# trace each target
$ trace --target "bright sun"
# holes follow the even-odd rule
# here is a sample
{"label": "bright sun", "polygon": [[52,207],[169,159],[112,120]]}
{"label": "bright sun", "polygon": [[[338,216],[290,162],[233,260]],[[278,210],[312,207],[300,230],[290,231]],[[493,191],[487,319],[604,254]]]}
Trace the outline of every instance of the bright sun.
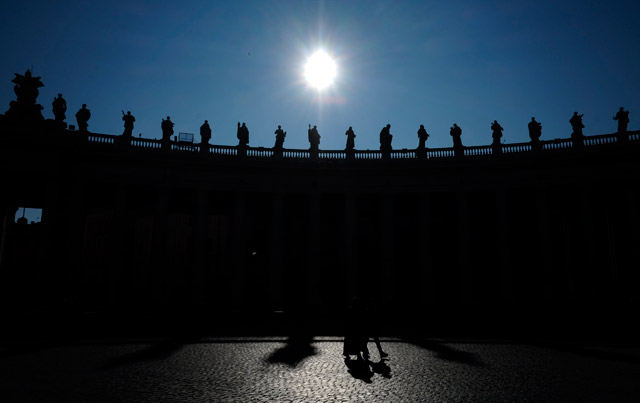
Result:
{"label": "bright sun", "polygon": [[337,68],[336,64],[328,54],[322,50],[318,50],[309,57],[304,69],[304,75],[308,84],[318,90],[322,90],[332,84],[337,72]]}

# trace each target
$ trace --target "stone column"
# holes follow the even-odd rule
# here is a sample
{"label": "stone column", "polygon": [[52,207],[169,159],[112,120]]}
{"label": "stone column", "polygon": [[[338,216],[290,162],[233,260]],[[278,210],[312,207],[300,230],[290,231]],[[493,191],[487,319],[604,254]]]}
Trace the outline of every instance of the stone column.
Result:
{"label": "stone column", "polygon": [[274,191],[271,195],[271,234],[270,238],[271,246],[269,284],[268,283],[269,295],[269,305],[276,310],[282,310],[284,306],[283,289],[283,250],[282,242],[283,234],[283,194]]}
{"label": "stone column", "polygon": [[349,297],[353,294],[359,292],[358,275],[358,236],[357,219],[356,198],[353,193],[346,193],[345,198],[345,216],[344,214],[345,236],[344,242],[345,248],[345,275],[344,290],[343,294]]}
{"label": "stone column", "polygon": [[551,236],[550,231],[548,207],[548,197],[546,189],[538,187],[536,190],[536,219],[538,232],[537,236],[540,243],[537,251],[531,251],[532,255],[539,255],[542,267],[540,269],[539,274],[543,280],[542,298],[545,303],[550,303],[554,300],[553,289],[553,260],[550,247],[543,242]]}
{"label": "stone column", "polygon": [[419,224],[419,232],[420,236],[419,245],[421,252],[419,256],[419,266],[420,270],[418,280],[424,291],[419,296],[418,301],[421,307],[427,307],[436,302],[433,265],[432,230],[432,226],[430,210],[430,198],[429,194],[422,193],[419,198],[419,212],[418,216]]}
{"label": "stone column", "polygon": [[166,244],[168,220],[168,204],[169,194],[168,189],[161,187],[156,190],[156,196],[154,208],[154,218],[153,229],[151,266],[148,271],[150,278],[151,302],[160,303],[165,303],[167,295],[168,268],[166,262]]}
{"label": "stone column", "polygon": [[191,303],[198,304],[203,304],[205,301],[205,293],[206,289],[204,272],[208,266],[208,258],[210,255],[208,249],[208,235],[209,231],[208,226],[209,222],[208,207],[208,194],[205,189],[201,188],[196,191],[196,206],[194,214],[194,224],[193,228],[194,232],[194,261],[193,270],[191,274]]}
{"label": "stone column", "polygon": [[460,300],[463,304],[467,304],[473,302],[473,283],[472,272],[470,266],[469,247],[470,237],[469,218],[469,214],[467,202],[467,195],[463,192],[456,192],[458,216],[457,224],[458,240],[458,260],[459,270]]}
{"label": "stone column", "polygon": [[316,285],[320,282],[314,280],[323,275],[319,257],[322,252],[322,239],[320,239],[320,197],[318,193],[313,192],[309,194],[309,215],[308,236],[309,244],[307,260],[308,264],[304,266],[306,269],[304,275],[302,276],[306,289],[304,300],[305,306],[314,309],[319,308],[323,299],[321,294],[323,291]]}
{"label": "stone column", "polygon": [[512,270],[514,270],[511,266],[511,257],[509,252],[510,248],[505,246],[510,244],[509,224],[507,216],[507,206],[506,193],[505,189],[498,189],[496,192],[496,231],[497,237],[496,248],[493,252],[499,257],[500,279],[500,289],[503,302],[508,303],[513,302],[514,296]]}
{"label": "stone column", "polygon": [[231,268],[232,272],[229,277],[231,282],[230,287],[230,296],[232,304],[238,306],[245,306],[245,294],[247,286],[246,269],[246,249],[247,240],[246,231],[247,209],[247,195],[243,192],[236,192],[234,196],[232,222],[232,236],[231,251],[232,261]]}
{"label": "stone column", "polygon": [[384,193],[382,197],[381,204],[381,237],[382,241],[381,250],[381,263],[380,272],[376,274],[378,278],[374,280],[374,284],[379,286],[383,281],[388,290],[385,297],[392,301],[396,301],[396,297],[399,290],[397,290],[397,277],[395,261],[395,238],[394,215],[394,207],[393,194]]}

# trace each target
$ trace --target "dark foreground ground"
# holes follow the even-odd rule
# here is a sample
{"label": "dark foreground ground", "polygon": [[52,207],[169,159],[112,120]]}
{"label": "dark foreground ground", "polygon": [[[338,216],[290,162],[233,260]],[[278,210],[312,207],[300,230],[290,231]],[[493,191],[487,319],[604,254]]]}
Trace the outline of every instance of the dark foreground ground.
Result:
{"label": "dark foreground ground", "polygon": [[604,312],[590,311],[590,315],[560,310],[553,315],[511,315],[512,319],[474,312],[457,315],[387,313],[379,320],[383,347],[390,356],[381,360],[373,342],[368,343],[372,361],[359,365],[342,357],[344,319],[337,315],[236,312],[211,314],[203,312],[157,314],[125,312],[34,312],[5,316],[3,336],[0,346],[0,402],[406,402],[640,402],[640,347],[631,312]]}

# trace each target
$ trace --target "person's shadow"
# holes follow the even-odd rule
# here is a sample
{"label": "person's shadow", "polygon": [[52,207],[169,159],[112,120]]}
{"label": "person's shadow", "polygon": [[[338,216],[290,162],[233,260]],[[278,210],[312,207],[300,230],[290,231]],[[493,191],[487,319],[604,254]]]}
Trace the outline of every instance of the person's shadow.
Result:
{"label": "person's shadow", "polygon": [[284,363],[291,367],[295,367],[301,362],[308,357],[316,354],[316,348],[311,344],[314,337],[306,334],[293,334],[288,338],[286,345],[270,354],[266,359],[267,362],[272,364],[277,363]]}
{"label": "person's shadow", "polygon": [[358,360],[344,359],[345,363],[348,369],[348,371],[355,379],[359,379],[366,383],[371,383],[374,373],[371,371],[368,360]]}
{"label": "person's shadow", "polygon": [[387,379],[391,379],[391,368],[385,363],[386,359],[385,358],[381,358],[379,362],[373,362],[369,361],[369,364],[373,372],[379,374],[383,377]]}

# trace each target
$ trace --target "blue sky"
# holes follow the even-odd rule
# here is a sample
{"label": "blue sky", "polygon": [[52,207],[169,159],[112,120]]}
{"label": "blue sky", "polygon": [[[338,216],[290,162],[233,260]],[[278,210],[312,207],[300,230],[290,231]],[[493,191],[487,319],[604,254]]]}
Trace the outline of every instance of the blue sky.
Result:
{"label": "blue sky", "polygon": [[[534,115],[542,124],[542,139],[567,138],[570,134],[569,119],[575,110],[584,114],[585,135],[615,132],[617,124],[612,118],[621,105],[630,111],[630,130],[640,129],[640,58],[637,40],[640,36],[640,3],[633,1],[297,1],[131,1],[93,2],[59,1],[2,2],[0,6],[0,30],[4,52],[0,70],[0,113],[5,113],[14,97],[12,78],[29,68],[45,82],[38,99],[46,118],[52,118],[51,101],[60,92],[68,102],[67,123],[75,124],[74,114],[84,102],[92,112],[88,130],[99,133],[122,134],[121,110],[129,110],[137,117],[133,135],[160,139],[160,120],[168,114],[175,123],[175,132],[193,132],[199,142],[199,127],[206,118],[213,128],[213,144],[236,145],[236,122],[247,122],[251,146],[273,147],[277,124],[288,132],[284,147],[308,149],[307,124],[317,125],[321,137],[320,149],[345,149],[347,127],[354,126],[357,149],[379,149],[379,130],[390,123],[394,149],[417,147],[417,129],[422,123],[430,134],[427,147],[451,147],[449,129],[454,122],[461,126],[464,145],[491,144],[490,124],[495,118],[504,128],[504,143],[529,142],[527,124]],[[319,47],[331,54],[339,65],[335,85],[320,94],[306,85],[301,74],[307,57]]]}

